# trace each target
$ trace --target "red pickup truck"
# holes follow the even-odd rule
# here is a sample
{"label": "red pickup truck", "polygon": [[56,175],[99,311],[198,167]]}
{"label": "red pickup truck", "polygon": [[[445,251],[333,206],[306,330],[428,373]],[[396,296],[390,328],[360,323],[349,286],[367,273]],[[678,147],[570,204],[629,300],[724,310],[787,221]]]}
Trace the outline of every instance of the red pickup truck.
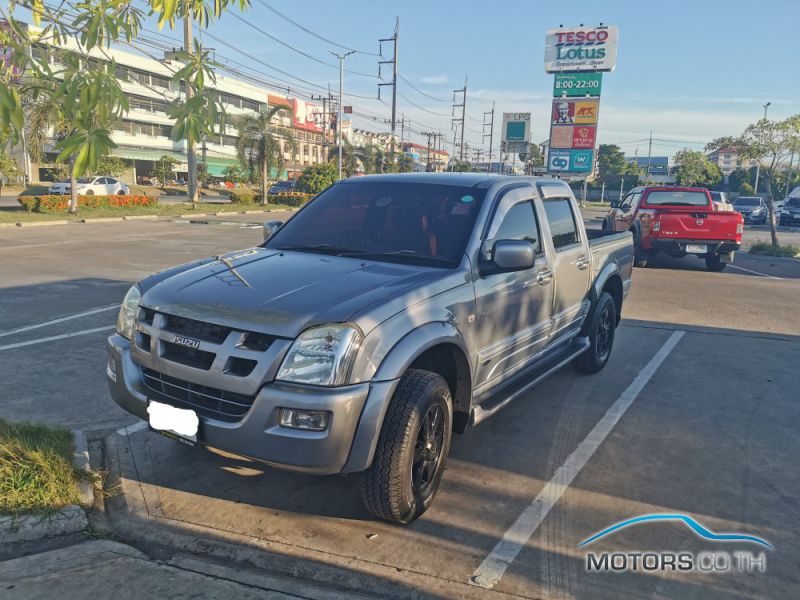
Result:
{"label": "red pickup truck", "polygon": [[689,254],[704,258],[709,271],[722,271],[728,263],[733,262],[734,252],[740,248],[744,224],[742,216],[737,212],[726,212],[716,211],[709,191],[704,188],[666,187],[640,187],[632,189],[621,202],[612,201],[611,208],[603,223],[603,229],[610,231],[632,231],[634,235],[635,255],[635,266],[645,267],[649,258],[660,252],[675,257],[683,257]]}

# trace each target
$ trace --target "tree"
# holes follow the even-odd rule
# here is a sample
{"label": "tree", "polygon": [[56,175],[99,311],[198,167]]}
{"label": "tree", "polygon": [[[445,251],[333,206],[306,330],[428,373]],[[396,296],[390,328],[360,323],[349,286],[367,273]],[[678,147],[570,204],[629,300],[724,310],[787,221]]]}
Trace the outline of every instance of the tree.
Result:
{"label": "tree", "polygon": [[18,174],[18,168],[15,159],[8,155],[4,149],[0,149],[0,195],[2,192],[2,188],[6,180]]}
{"label": "tree", "polygon": [[455,158],[451,160],[450,170],[454,172],[468,172],[472,171],[472,165],[467,161],[463,161]]}
{"label": "tree", "polygon": [[332,163],[320,163],[306,168],[298,179],[296,187],[297,191],[313,194],[317,194],[336,182],[338,178],[338,168]]}
{"label": "tree", "polygon": [[225,180],[236,184],[240,184],[250,180],[251,175],[248,170],[239,165],[230,165],[223,170],[223,176]]}
{"label": "tree", "polygon": [[240,164],[255,176],[261,187],[261,201],[264,205],[268,204],[269,179],[272,172],[280,173],[283,169],[285,161],[281,140],[285,141],[291,155],[297,154],[297,145],[293,136],[287,133],[278,136],[271,125],[272,118],[284,107],[278,105],[263,111],[256,115],[245,115],[239,118],[237,125],[239,133],[237,144],[237,151]]}
{"label": "tree", "polygon": [[416,163],[412,157],[406,154],[404,154],[399,156],[396,164],[397,166],[397,172],[401,173],[405,173],[414,172],[416,169]]}
{"label": "tree", "polygon": [[[363,162],[363,149],[355,147],[345,140],[342,146],[342,169],[344,177],[350,177],[358,173],[359,169],[359,162]],[[329,152],[329,161],[335,165],[338,174],[338,145],[334,145]]]}
{"label": "tree", "polygon": [[714,186],[720,182],[722,178],[722,174],[718,166],[711,162],[702,152],[686,149],[676,152],[674,161],[676,166],[675,172],[677,184],[684,186],[699,186],[710,187]]}
{"label": "tree", "polygon": [[179,161],[169,155],[164,154],[155,164],[153,171],[161,186],[164,186],[168,180],[173,176],[173,166],[180,163]]}
{"label": "tree", "polygon": [[746,160],[755,160],[759,162],[760,172],[766,187],[772,246],[779,246],[773,198],[773,184],[778,167],[794,152],[800,151],[800,113],[781,121],[761,120],[748,126],[740,136],[718,138],[709,143],[705,150],[712,151],[725,147],[731,147],[737,150],[740,157]]}
{"label": "tree", "polygon": [[114,156],[105,156],[98,161],[98,165],[94,172],[95,174],[104,175],[111,175],[115,177],[119,177],[128,169],[128,165],[121,158]]}
{"label": "tree", "polygon": [[624,155],[619,146],[612,144],[601,144],[598,149],[598,173],[600,178],[605,181],[612,176],[619,176],[626,173],[627,164]]}
{"label": "tree", "polygon": [[749,171],[740,167],[731,172],[729,176],[728,181],[731,191],[739,191],[742,185],[747,182],[752,188],[752,184],[748,183],[752,180]]}
{"label": "tree", "polygon": [[[40,0],[23,3],[31,12],[37,28],[28,29],[13,16],[17,3],[11,3],[6,14],[6,27],[0,29],[0,44],[4,51],[4,68],[0,76],[0,128],[9,134],[16,145],[25,127],[26,111],[22,100],[49,106],[51,119],[62,127],[62,137],[56,140],[57,162],[70,164],[71,197],[70,212],[77,212],[77,177],[97,169],[99,160],[116,146],[110,138],[111,125],[127,112],[128,104],[115,73],[115,64],[106,51],[115,41],[136,45],[145,11],[126,0],[63,2],[54,7]],[[196,143],[203,135],[212,133],[221,108],[219,98],[205,92],[205,81],[214,77],[209,53],[195,40],[193,53],[177,52],[177,58],[186,64],[173,75],[174,82],[193,92],[189,101],[177,100],[167,109],[174,121],[173,139]],[[156,16],[159,26],[175,27],[176,21],[187,19],[205,27],[235,4],[242,10],[249,7],[251,0],[147,0],[149,13]],[[74,42],[73,50],[58,49],[58,60],[51,63],[49,53],[30,53],[30,47],[40,39],[50,40],[57,49],[67,38]]]}
{"label": "tree", "polygon": [[[631,187],[639,185],[642,173],[642,170],[639,166],[637,160],[632,160],[628,162],[627,161],[621,174]],[[609,178],[613,177],[611,174]]]}
{"label": "tree", "polygon": [[740,184],[739,188],[740,195],[747,196],[755,196],[755,191],[752,185],[749,182],[745,181]]}

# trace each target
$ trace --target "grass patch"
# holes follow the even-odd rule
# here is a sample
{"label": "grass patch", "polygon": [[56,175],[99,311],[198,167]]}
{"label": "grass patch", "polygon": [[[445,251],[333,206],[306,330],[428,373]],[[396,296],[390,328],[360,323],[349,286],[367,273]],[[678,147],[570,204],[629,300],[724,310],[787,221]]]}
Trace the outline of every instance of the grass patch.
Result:
{"label": "grass patch", "polygon": [[[133,215],[145,215],[174,216],[195,213],[201,214],[248,209],[257,210],[263,207],[259,204],[243,206],[232,206],[228,204],[210,203],[198,203],[196,211],[192,209],[191,203],[171,203],[148,207],[135,206],[108,208],[82,208],[77,215],[72,215],[67,212],[40,213],[28,212],[21,207],[0,207],[0,223],[37,222],[57,220],[77,221],[87,218],[119,217]],[[272,210],[288,210],[288,206],[281,204],[270,204],[266,208]]]}
{"label": "grass patch", "polygon": [[69,430],[30,423],[13,424],[0,419],[0,513],[20,514],[33,513],[51,513],[69,504],[77,504],[80,498],[77,483],[80,478],[89,476],[74,469],[72,460],[73,452],[73,436]]}
{"label": "grass patch", "polygon": [[796,257],[800,257],[800,247],[789,244],[774,246],[770,243],[766,242],[756,242],[749,249],[749,253],[754,254],[783,257],[788,257],[792,258]]}

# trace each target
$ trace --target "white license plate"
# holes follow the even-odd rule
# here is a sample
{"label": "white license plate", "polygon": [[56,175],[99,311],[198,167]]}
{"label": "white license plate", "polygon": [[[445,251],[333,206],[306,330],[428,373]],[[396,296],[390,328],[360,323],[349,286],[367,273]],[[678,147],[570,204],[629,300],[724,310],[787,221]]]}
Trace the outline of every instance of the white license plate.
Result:
{"label": "white license plate", "polygon": [[707,245],[687,244],[686,247],[686,252],[696,254],[707,254]]}
{"label": "white license plate", "polygon": [[150,400],[148,404],[148,415],[150,428],[160,434],[190,446],[196,446],[198,437],[199,420],[195,411],[188,409],[182,409],[156,401]]}

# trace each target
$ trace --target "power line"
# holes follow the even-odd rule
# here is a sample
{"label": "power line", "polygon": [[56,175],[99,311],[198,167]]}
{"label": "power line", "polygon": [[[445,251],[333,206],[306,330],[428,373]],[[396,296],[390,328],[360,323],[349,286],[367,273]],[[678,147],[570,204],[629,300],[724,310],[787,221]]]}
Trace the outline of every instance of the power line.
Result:
{"label": "power line", "polygon": [[427,109],[412,101],[398,91],[398,95],[404,100],[413,106],[427,113],[434,115],[448,118],[452,116],[444,113],[441,113]]}
{"label": "power line", "polygon": [[449,103],[449,101],[438,98],[431,95],[423,91],[418,88],[410,81],[401,74],[398,74],[399,77],[414,90],[420,94],[426,97],[441,103]]}
{"label": "power line", "polygon": [[361,50],[356,50],[348,46],[343,45],[333,41],[307,28],[276,9],[272,6],[263,0],[257,0],[261,5],[301,30],[314,37],[334,46],[347,50],[354,50],[361,54],[379,57],[382,55]]}

